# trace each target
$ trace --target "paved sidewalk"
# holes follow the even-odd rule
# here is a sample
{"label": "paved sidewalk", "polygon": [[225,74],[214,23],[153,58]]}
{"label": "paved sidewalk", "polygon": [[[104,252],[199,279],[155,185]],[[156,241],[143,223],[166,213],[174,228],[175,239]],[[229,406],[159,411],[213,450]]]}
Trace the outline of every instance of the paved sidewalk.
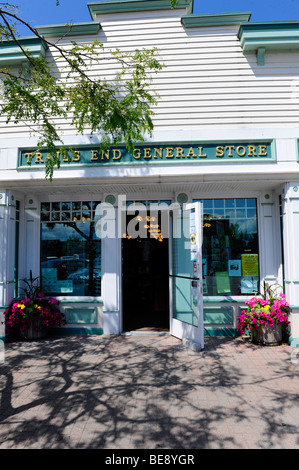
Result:
{"label": "paved sidewalk", "polygon": [[171,336],[148,335],[126,336],[87,336],[51,337],[35,342],[13,342],[5,344],[5,362],[0,365],[0,386],[1,396],[0,419],[0,448],[79,449],[94,449],[299,449],[299,411],[298,402],[299,380],[299,350],[286,345],[275,347],[256,346],[240,338],[206,338],[205,350],[197,353],[183,347],[181,341]]}

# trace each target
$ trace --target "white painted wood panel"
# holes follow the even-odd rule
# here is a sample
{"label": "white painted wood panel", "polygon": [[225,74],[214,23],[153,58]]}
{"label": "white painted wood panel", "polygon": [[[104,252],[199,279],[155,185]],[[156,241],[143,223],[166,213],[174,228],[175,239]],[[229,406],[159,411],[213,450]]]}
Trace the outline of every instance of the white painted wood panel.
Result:
{"label": "white painted wood panel", "polygon": [[[238,27],[234,25],[185,29],[181,22],[181,15],[186,13],[182,10],[135,12],[114,15],[110,14],[99,15],[99,19],[102,28],[97,37],[107,49],[119,48],[125,52],[144,47],[157,47],[162,63],[167,66],[153,79],[151,88],[159,93],[160,99],[158,106],[153,108],[155,113],[154,122],[156,130],[173,128],[194,129],[213,127],[241,128],[246,127],[297,127],[299,122],[299,54],[292,52],[285,54],[266,54],[264,66],[258,66],[255,54],[243,55],[240,43],[237,37]],[[108,60],[109,51],[102,54],[103,59],[90,70],[91,77],[113,79],[118,69],[114,60]],[[29,135],[30,131],[26,125],[5,124],[5,116],[0,116],[0,136],[4,137]],[[57,120],[63,134],[73,134],[74,130],[69,123],[61,120]],[[93,40],[91,36],[85,37],[75,36],[71,39],[84,43]],[[56,50],[51,49],[47,56],[52,64],[57,58]],[[57,61],[62,77],[65,77],[65,61]],[[69,39],[64,37],[60,44],[69,44]]]}

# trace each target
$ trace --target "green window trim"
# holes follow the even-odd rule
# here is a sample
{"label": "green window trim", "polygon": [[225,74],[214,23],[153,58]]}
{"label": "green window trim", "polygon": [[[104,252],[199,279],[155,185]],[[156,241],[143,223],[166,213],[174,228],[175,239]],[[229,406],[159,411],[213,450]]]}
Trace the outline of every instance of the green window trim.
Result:
{"label": "green window trim", "polygon": [[69,304],[67,303],[76,304],[97,304],[101,305],[103,304],[103,300],[102,299],[96,300],[85,300],[83,296],[82,300],[74,300],[70,298],[68,299],[59,300],[59,296],[58,298],[60,304]]}
{"label": "green window trim", "polygon": [[211,306],[204,306],[204,326],[213,325],[233,325],[234,321],[234,309],[232,306],[222,305],[215,306],[209,305]]}
{"label": "green window trim", "polygon": [[64,307],[67,324],[97,324],[98,322],[98,315],[97,308],[95,307],[85,307],[81,306],[83,307]]}

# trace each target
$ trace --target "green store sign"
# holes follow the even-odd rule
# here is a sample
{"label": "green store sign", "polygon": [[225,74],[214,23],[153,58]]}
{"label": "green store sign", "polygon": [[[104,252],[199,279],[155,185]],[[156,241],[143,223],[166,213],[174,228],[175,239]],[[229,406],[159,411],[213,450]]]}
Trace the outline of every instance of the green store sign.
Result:
{"label": "green store sign", "polygon": [[[61,160],[61,165],[92,165],[99,166],[103,165],[134,164],[140,164],[179,163],[184,164],[194,163],[249,162],[270,161],[275,159],[273,147],[273,141],[268,142],[261,142],[247,143],[241,142],[219,144],[211,143],[194,142],[190,143],[149,143],[140,145],[136,145],[133,153],[129,153],[125,146],[112,147],[106,150],[101,150],[95,146],[77,146],[75,150],[69,154],[70,158],[64,157],[58,152],[57,153]],[[31,149],[21,149],[19,159],[19,167],[22,168],[31,166],[43,166],[49,157],[46,150],[37,152]]]}

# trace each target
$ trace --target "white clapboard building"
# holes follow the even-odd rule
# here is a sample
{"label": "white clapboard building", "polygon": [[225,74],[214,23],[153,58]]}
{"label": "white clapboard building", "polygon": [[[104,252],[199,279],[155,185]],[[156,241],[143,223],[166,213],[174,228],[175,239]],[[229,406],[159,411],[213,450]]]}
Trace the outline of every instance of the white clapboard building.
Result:
{"label": "white clapboard building", "polygon": [[[91,17],[90,22],[74,24],[71,28],[61,25],[36,26],[39,35],[53,42],[60,37],[60,44],[89,43],[97,38],[107,49],[128,51],[156,47],[164,68],[153,77],[152,87],[161,96],[155,109],[153,133],[130,154],[122,144],[105,151],[99,151],[100,135],[79,135],[67,120],[58,123],[64,143],[77,149],[70,163],[62,161],[60,169],[55,169],[52,183],[45,179],[46,150],[34,155],[31,166],[27,163],[39,139],[25,123],[7,124],[5,116],[0,116],[0,313],[17,294],[22,279],[40,275],[44,293],[58,298],[67,317],[64,333],[101,334],[118,334],[141,330],[167,333],[203,344],[205,335],[237,335],[237,316],[245,306],[245,301],[262,290],[265,282],[283,290],[292,309],[287,340],[294,346],[299,346],[299,180],[298,148],[299,128],[299,21],[251,22],[249,12],[202,15],[192,14],[192,2],[180,0],[173,10],[168,0],[113,0],[87,3]],[[29,67],[21,50],[13,42],[0,43],[0,67]],[[50,62],[55,60],[56,52],[38,37],[21,38],[23,45],[36,56],[44,54]],[[113,79],[117,70],[104,61],[93,70],[95,75]],[[0,337],[6,336],[1,324]]]}

